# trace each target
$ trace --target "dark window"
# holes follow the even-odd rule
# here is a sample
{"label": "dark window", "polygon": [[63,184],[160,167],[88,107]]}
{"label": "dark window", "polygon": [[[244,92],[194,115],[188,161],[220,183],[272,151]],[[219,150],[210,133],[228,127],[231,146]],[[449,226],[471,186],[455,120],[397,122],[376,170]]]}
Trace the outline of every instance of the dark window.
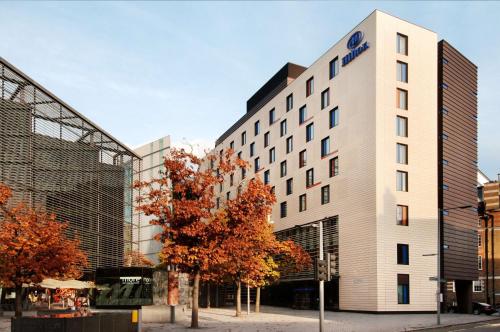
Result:
{"label": "dark window", "polygon": [[307,165],[307,152],[306,150],[302,150],[299,154],[299,168],[301,168]]}
{"label": "dark window", "polygon": [[233,186],[234,180],[234,174],[230,174],[230,186]]}
{"label": "dark window", "polygon": [[226,195],[226,200],[230,200],[230,192],[227,192]]}
{"label": "dark window", "polygon": [[305,211],[307,209],[306,194],[303,194],[299,196],[299,212]]}
{"label": "dark window", "polygon": [[286,135],[287,133],[287,123],[286,119],[280,122],[280,137],[282,137]]}
{"label": "dark window", "polygon": [[254,124],[254,134],[255,136],[259,134],[260,132],[260,121],[256,121]]}
{"label": "dark window", "polygon": [[230,144],[230,149],[234,151],[234,141],[231,141]]}
{"label": "dark window", "polygon": [[397,225],[408,226],[408,206],[402,205],[397,205]]}
{"label": "dark window", "polygon": [[264,173],[264,184],[266,184],[266,185],[270,183],[270,170],[266,170]]}
{"label": "dark window", "polygon": [[330,199],[330,188],[328,184],[327,186],[323,186],[321,189],[321,204],[323,205],[329,203]]}
{"label": "dark window", "polygon": [[270,164],[274,162],[275,160],[275,149],[274,147],[270,149],[269,152],[269,162]]}
{"label": "dark window", "polygon": [[286,110],[287,112],[291,110],[293,107],[293,94],[291,94],[287,96],[286,101]]}
{"label": "dark window", "polygon": [[286,195],[291,195],[293,192],[293,178],[289,178],[291,179],[287,179],[286,184]]}
{"label": "dark window", "polygon": [[338,125],[339,121],[339,112],[338,107],[333,108],[335,109],[330,110],[329,117],[329,128],[332,128]]}
{"label": "dark window", "polygon": [[219,183],[219,190],[222,194],[223,188],[223,183],[221,183],[223,182]]}
{"label": "dark window", "polygon": [[275,186],[272,186],[271,188],[271,192],[274,196],[275,194]]}
{"label": "dark window", "polygon": [[306,85],[306,97],[307,97],[314,93],[314,77],[311,77],[311,78],[307,80]]}
{"label": "dark window", "polygon": [[307,118],[307,109],[306,104],[299,109],[299,124],[301,124],[305,122]]}
{"label": "dark window", "polygon": [[321,156],[322,158],[327,156],[330,152],[330,141],[329,137],[327,137],[321,140]]}
{"label": "dark window", "polygon": [[332,177],[337,176],[339,173],[339,162],[338,157],[335,157],[329,160],[329,176]]}
{"label": "dark window", "polygon": [[220,207],[220,198],[216,198],[216,209],[219,209]]}
{"label": "dark window", "polygon": [[241,178],[244,179],[246,178],[246,169],[247,168],[243,167],[241,169]]}
{"label": "dark window", "polygon": [[408,64],[404,62],[398,61],[397,62],[397,79],[398,81],[407,83],[408,81]]}
{"label": "dark window", "polygon": [[291,136],[286,139],[286,152],[287,154],[292,152],[293,150],[293,136]]}
{"label": "dark window", "polygon": [[312,168],[306,171],[306,187],[311,187],[314,183],[314,169]]}
{"label": "dark window", "polygon": [[409,265],[409,248],[408,244],[397,244],[397,264],[404,265]]}
{"label": "dark window", "polygon": [[321,94],[321,109],[323,109],[329,106],[330,102],[329,89],[325,89]]}
{"label": "dark window", "polygon": [[275,117],[275,110],[274,108],[269,111],[269,125],[272,125],[275,121],[276,120]]}
{"label": "dark window", "polygon": [[267,147],[270,143],[270,133],[269,131],[265,133],[264,136],[264,147]]}
{"label": "dark window", "polygon": [[331,79],[338,75],[339,69],[339,64],[338,57],[335,57],[329,64],[329,78]]}
{"label": "dark window", "polygon": [[285,218],[287,215],[287,202],[282,202],[280,205],[280,216],[281,218]]}
{"label": "dark window", "polygon": [[409,304],[410,302],[410,294],[409,275],[407,274],[398,274],[397,277],[397,286],[398,304]]}
{"label": "dark window", "polygon": [[408,146],[405,144],[397,143],[397,148],[396,159],[397,163],[402,164],[408,164]]}
{"label": "dark window", "polygon": [[256,159],[255,157],[254,164],[254,172],[257,173],[260,169],[260,159],[258,156]]}
{"label": "dark window", "polygon": [[251,158],[252,157],[253,157],[255,153],[255,142],[252,142],[250,145],[249,149],[250,149],[249,153]]}
{"label": "dark window", "polygon": [[397,92],[397,107],[400,109],[407,110],[408,108],[408,92],[407,90],[399,89],[398,87]]}
{"label": "dark window", "polygon": [[245,145],[246,143],[246,131],[244,132],[242,132],[241,137],[241,145]]}
{"label": "dark window", "polygon": [[408,37],[405,35],[398,33],[397,34],[397,53],[404,55],[408,55]]}
{"label": "dark window", "polygon": [[311,141],[314,137],[314,123],[312,123],[306,126],[306,142],[307,142]]}
{"label": "dark window", "polygon": [[287,172],[287,164],[286,160],[280,163],[280,177],[282,177],[286,176]]}

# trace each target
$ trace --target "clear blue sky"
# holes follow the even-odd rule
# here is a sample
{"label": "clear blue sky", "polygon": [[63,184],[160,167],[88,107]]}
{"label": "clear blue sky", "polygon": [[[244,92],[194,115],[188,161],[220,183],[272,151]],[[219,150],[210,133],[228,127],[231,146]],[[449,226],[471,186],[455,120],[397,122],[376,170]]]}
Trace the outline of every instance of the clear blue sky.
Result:
{"label": "clear blue sky", "polygon": [[287,61],[308,66],[374,9],[380,9],[432,30],[451,43],[479,66],[479,166],[492,178],[500,171],[500,118],[498,114],[500,101],[500,3],[488,2],[286,2],[217,2],[169,3],[95,2],[80,3],[0,2],[0,55],[15,65],[119,139],[132,147],[168,134],[176,141],[186,140],[211,143],[245,112],[246,100]]}

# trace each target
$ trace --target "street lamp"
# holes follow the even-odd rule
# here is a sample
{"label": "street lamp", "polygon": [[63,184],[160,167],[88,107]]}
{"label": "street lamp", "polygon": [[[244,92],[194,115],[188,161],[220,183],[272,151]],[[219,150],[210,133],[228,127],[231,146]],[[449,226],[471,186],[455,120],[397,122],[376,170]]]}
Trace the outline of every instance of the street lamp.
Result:
{"label": "street lamp", "polygon": [[437,241],[437,254],[425,254],[422,256],[437,256],[437,276],[436,281],[437,285],[436,296],[436,307],[437,321],[437,325],[441,324],[440,314],[441,310],[442,293],[441,292],[441,252],[443,248],[441,245],[441,217],[442,213],[446,210],[446,211],[471,208],[474,206],[469,205],[465,206],[462,206],[444,209],[438,207],[437,230],[438,228],[437,236],[438,234]]}

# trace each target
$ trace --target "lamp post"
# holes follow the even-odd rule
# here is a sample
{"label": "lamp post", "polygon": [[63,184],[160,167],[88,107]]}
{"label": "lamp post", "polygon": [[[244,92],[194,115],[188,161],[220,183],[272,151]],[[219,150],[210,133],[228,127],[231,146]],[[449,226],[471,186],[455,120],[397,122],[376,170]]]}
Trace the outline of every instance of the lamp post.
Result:
{"label": "lamp post", "polygon": [[471,204],[466,206],[462,206],[444,209],[438,208],[437,228],[438,232],[437,233],[438,237],[437,238],[437,254],[427,254],[422,256],[437,256],[437,273],[436,282],[437,286],[436,293],[436,313],[437,325],[441,325],[441,316],[440,318],[442,296],[441,289],[442,276],[441,275],[441,267],[442,251],[443,247],[441,243],[441,238],[442,234],[441,229],[441,224],[443,211],[447,211],[461,209],[465,209],[472,208]]}

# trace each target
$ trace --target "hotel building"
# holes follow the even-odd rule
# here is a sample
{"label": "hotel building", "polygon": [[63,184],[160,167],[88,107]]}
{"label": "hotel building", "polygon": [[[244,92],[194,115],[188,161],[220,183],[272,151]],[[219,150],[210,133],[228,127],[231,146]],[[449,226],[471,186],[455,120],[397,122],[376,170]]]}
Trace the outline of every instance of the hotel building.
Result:
{"label": "hotel building", "polygon": [[[293,238],[315,257],[319,257],[317,228],[307,227],[320,221],[324,224],[324,250],[337,256],[335,276],[326,286],[326,306],[333,309],[375,312],[427,312],[436,310],[436,256],[438,236],[447,249],[442,249],[442,275],[448,280],[456,281],[458,305],[468,312],[472,293],[472,280],[477,280],[477,214],[472,210],[450,210],[459,206],[476,205],[477,135],[477,68],[445,41],[438,42],[437,33],[379,11],[374,11],[308,67],[287,63],[248,100],[246,113],[216,141],[215,154],[231,147],[242,159],[250,161],[251,169],[232,174],[219,189],[218,204],[237,194],[239,184],[257,176],[273,187],[277,200],[270,219],[279,238]],[[282,282],[263,291],[263,302],[298,307],[314,307],[317,296],[317,287],[312,270],[282,277]]]}

